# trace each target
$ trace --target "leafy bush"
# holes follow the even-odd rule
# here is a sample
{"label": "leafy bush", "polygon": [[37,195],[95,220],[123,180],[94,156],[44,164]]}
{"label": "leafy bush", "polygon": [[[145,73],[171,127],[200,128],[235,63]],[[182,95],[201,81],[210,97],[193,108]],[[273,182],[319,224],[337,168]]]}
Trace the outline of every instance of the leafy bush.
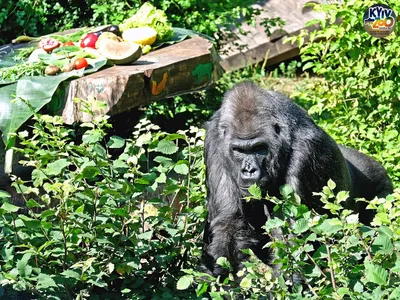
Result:
{"label": "leafy bush", "polygon": [[[37,115],[31,134],[25,131],[19,133],[22,149],[18,149],[25,157],[23,164],[33,166],[32,183],[18,179],[12,184],[22,195],[27,211],[11,203],[6,192],[0,192],[2,203],[0,207],[0,251],[0,284],[47,299],[79,298],[102,299],[133,297],[137,299],[159,296],[172,298],[180,268],[197,265],[200,238],[205,214],[204,205],[205,188],[202,155],[202,140],[204,132],[195,128],[173,134],[168,134],[158,131],[158,127],[146,121],[142,121],[136,126],[133,138],[125,140],[116,136],[107,137],[106,132],[110,126],[106,117],[96,117],[93,122],[80,125],[84,131],[79,144],[74,141],[74,131],[62,125],[62,118],[58,116]],[[94,102],[93,109],[88,109],[87,113],[104,108],[101,104]],[[0,287],[0,295],[5,292]]]}
{"label": "leafy bush", "polygon": [[[400,36],[395,32],[385,38],[378,39],[369,35],[363,27],[362,18],[365,11],[375,1],[365,1],[347,0],[340,4],[329,4],[315,5],[316,10],[326,13],[326,19],[311,22],[317,22],[321,25],[321,29],[309,33],[305,30],[300,36],[290,39],[293,43],[296,39],[301,47],[300,52],[304,70],[310,69],[325,79],[316,84],[304,86],[293,95],[308,108],[314,119],[332,135],[339,142],[371,154],[381,161],[390,172],[391,178],[396,182],[400,182],[400,153],[399,148],[400,136],[399,132],[400,124],[400,76],[400,61],[399,57],[400,41]],[[385,3],[398,13],[400,12],[400,3],[396,1],[388,1]],[[336,18],[340,18],[341,22],[335,22]]]}
{"label": "leafy bush", "polygon": [[[341,203],[347,199],[348,192],[340,191],[336,194],[334,182],[330,181],[319,195],[326,208],[330,210],[332,217],[321,215],[309,210],[292,191],[288,185],[281,188],[282,200],[272,198],[266,199],[277,204],[274,210],[274,216],[267,221],[264,227],[267,233],[276,237],[265,246],[273,248],[276,257],[273,263],[280,266],[281,276],[274,277],[271,269],[261,263],[253,255],[249,262],[244,263],[245,269],[238,273],[239,281],[234,281],[232,275],[223,281],[192,270],[186,270],[186,275],[179,280],[178,287],[187,288],[193,281],[197,283],[197,296],[203,295],[208,288],[213,299],[220,299],[224,296],[234,299],[240,295],[246,299],[305,299],[311,298],[332,299],[398,299],[400,295],[400,262],[399,257],[400,245],[399,234],[400,224],[398,220],[400,201],[400,190],[384,199],[374,199],[369,205],[370,209],[376,210],[377,214],[371,227],[361,225],[358,221],[358,216],[343,208]],[[220,258],[217,263],[229,269],[230,267],[226,259]],[[253,197],[261,201],[261,192],[254,188]],[[277,238],[277,232],[282,236]]]}

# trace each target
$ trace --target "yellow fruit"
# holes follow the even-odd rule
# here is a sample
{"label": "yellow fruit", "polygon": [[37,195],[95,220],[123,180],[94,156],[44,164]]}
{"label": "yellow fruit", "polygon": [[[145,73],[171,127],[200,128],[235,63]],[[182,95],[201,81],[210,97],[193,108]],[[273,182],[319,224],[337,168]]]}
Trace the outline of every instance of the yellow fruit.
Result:
{"label": "yellow fruit", "polygon": [[119,42],[114,40],[108,39],[101,39],[98,44],[98,50],[101,55],[107,58],[110,63],[119,64],[127,64],[132,63],[140,58],[142,51],[140,45],[126,42]]}
{"label": "yellow fruit", "polygon": [[128,29],[122,33],[122,37],[125,41],[132,42],[138,44],[140,44],[144,46],[147,45],[151,46],[156,40],[157,33],[153,28],[147,27],[142,27],[138,28],[132,28]]}

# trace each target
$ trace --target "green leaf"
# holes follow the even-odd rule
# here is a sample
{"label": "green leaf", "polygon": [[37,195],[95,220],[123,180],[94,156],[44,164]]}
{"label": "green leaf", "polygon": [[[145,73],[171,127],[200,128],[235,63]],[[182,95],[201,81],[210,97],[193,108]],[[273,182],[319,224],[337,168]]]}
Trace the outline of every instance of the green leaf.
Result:
{"label": "green leaf", "polygon": [[177,152],[179,148],[176,146],[174,142],[170,141],[163,139],[165,140],[161,140],[158,144],[156,150],[157,151],[161,152],[161,153],[169,155]]}
{"label": "green leaf", "polygon": [[389,299],[392,299],[397,300],[395,299],[400,299],[400,287],[396,287],[398,288],[395,288],[389,296]]}
{"label": "green leaf", "polygon": [[324,234],[329,235],[333,235],[335,234],[342,229],[342,223],[339,219],[335,218],[334,219],[330,219],[326,220],[320,225],[317,228]]}
{"label": "green leaf", "polygon": [[393,234],[392,230],[389,227],[385,226],[381,226],[377,228],[378,232],[379,232],[386,235],[389,239],[393,238]]}
{"label": "green leaf", "polygon": [[126,141],[122,138],[118,136],[112,136],[107,144],[108,147],[114,149],[122,148],[124,146],[125,142]]}
{"label": "green leaf", "polygon": [[32,209],[33,208],[39,207],[39,208],[44,206],[42,205],[41,205],[33,199],[29,199],[26,204],[27,207]]}
{"label": "green leaf", "polygon": [[262,198],[262,194],[261,189],[257,184],[254,184],[250,186],[248,190],[249,190],[249,192],[255,199],[260,200]]}
{"label": "green leaf", "polygon": [[167,177],[165,173],[160,173],[159,177],[157,178],[156,178],[155,182],[160,183],[165,183],[167,179]]}
{"label": "green leaf", "polygon": [[152,137],[151,132],[146,132],[148,133],[139,136],[136,141],[136,146],[141,147],[146,144],[147,144],[151,141]]}
{"label": "green leaf", "polygon": [[272,229],[283,227],[286,223],[282,220],[275,217],[266,222],[266,223],[263,227],[265,230],[269,232]]}
{"label": "green leaf", "polygon": [[372,282],[382,286],[385,286],[387,283],[387,279],[389,274],[387,270],[386,270],[382,267],[378,265],[375,265],[369,262],[365,262],[365,281],[368,282]]}
{"label": "green leaf", "polygon": [[40,289],[45,289],[51,287],[57,287],[57,285],[50,275],[44,274],[45,273],[40,273],[37,279],[37,288]]}
{"label": "green leaf", "polygon": [[106,282],[104,280],[100,278],[95,278],[97,279],[89,279],[87,282],[90,284],[92,284],[98,287],[102,288],[106,288],[108,286]]}
{"label": "green leaf", "polygon": [[82,140],[84,143],[89,144],[93,144],[100,141],[103,137],[103,134],[98,130],[89,130],[91,131],[87,131],[86,134],[83,135]]}
{"label": "green leaf", "polygon": [[338,203],[346,201],[349,197],[349,192],[347,191],[341,191],[337,194],[336,198]]}
{"label": "green leaf", "polygon": [[342,288],[338,288],[337,293],[342,297],[344,297],[346,295],[351,295],[350,290],[349,288],[345,288],[341,287]]}
{"label": "green leaf", "polygon": [[72,270],[67,270],[63,272],[60,274],[66,277],[73,278],[77,280],[80,280],[80,276],[79,273],[76,272]]}
{"label": "green leaf", "polygon": [[330,189],[333,190],[336,188],[336,183],[331,179],[329,179],[327,184]]}
{"label": "green leaf", "polygon": [[240,283],[240,287],[249,289],[249,287],[250,289],[252,285],[252,281],[251,278],[248,277],[250,276],[247,276],[243,278]]}
{"label": "green leaf", "polygon": [[128,164],[121,160],[118,159],[113,161],[113,167],[116,169],[127,169],[129,168]]}
{"label": "green leaf", "polygon": [[374,219],[374,222],[378,222],[380,224],[390,224],[390,220],[388,214],[385,212],[381,212],[377,213]]}
{"label": "green leaf", "polygon": [[47,178],[46,174],[41,170],[37,169],[33,170],[32,173],[31,178],[32,176],[34,186],[37,187],[42,185],[44,180],[48,179]]}
{"label": "green leaf", "polygon": [[18,259],[17,266],[18,274],[21,276],[29,276],[32,270],[32,269],[28,264],[28,262],[32,255],[31,253],[27,253],[23,255],[23,256],[19,261]]}
{"label": "green leaf", "polygon": [[311,61],[308,62],[303,65],[303,66],[302,70],[304,71],[313,67],[314,67],[315,63]]}
{"label": "green leaf", "polygon": [[150,231],[147,231],[143,233],[138,235],[138,238],[144,240],[149,240],[151,239],[153,235],[153,231],[152,230],[148,230]]}
{"label": "green leaf", "polygon": [[302,218],[298,220],[297,220],[293,226],[293,229],[294,233],[299,234],[304,232],[308,230],[309,228],[308,221],[303,218]]}
{"label": "green leaf", "polygon": [[223,267],[224,268],[230,268],[230,264],[226,257],[220,257],[216,260],[216,264],[217,264]]}
{"label": "green leaf", "polygon": [[293,194],[294,191],[293,190],[291,186],[287,184],[284,185],[284,186],[280,188],[280,192],[284,199],[289,199],[291,194]]}
{"label": "green leaf", "polygon": [[361,282],[357,281],[354,286],[354,290],[355,292],[362,293],[364,291],[364,287]]}
{"label": "green leaf", "polygon": [[59,175],[62,171],[65,168],[71,164],[72,163],[65,159],[60,159],[48,164],[45,170],[45,173],[48,175]]}
{"label": "green leaf", "polygon": [[394,267],[391,269],[391,273],[392,272],[400,274],[400,261],[397,260]]}
{"label": "green leaf", "polygon": [[20,209],[20,207],[7,203],[3,203],[1,207],[1,209],[2,209],[9,213],[16,212]]}
{"label": "green leaf", "polygon": [[0,198],[10,198],[11,197],[10,194],[5,191],[1,190],[0,191]]}
{"label": "green leaf", "polygon": [[20,219],[24,222],[24,225],[28,228],[32,229],[36,229],[41,228],[41,221],[39,220],[33,219],[29,217],[24,215],[19,215]]}
{"label": "green leaf", "polygon": [[158,156],[154,158],[154,161],[159,163],[161,165],[168,168],[169,167],[173,166],[174,165],[174,161],[170,158],[162,156]]}
{"label": "green leaf", "polygon": [[182,160],[180,161],[178,161],[174,168],[174,171],[179,174],[186,175],[189,173],[189,168],[187,164],[189,162]]}
{"label": "green leaf", "polygon": [[162,46],[167,45],[172,45],[172,44],[180,42],[189,37],[192,37],[200,35],[201,36],[212,41],[214,41],[212,38],[206,35],[198,33],[195,31],[189,29],[174,27],[172,27],[173,32],[173,36],[169,39],[166,41],[161,41],[163,42],[156,41],[152,46],[153,49],[156,49]]}
{"label": "green leaf", "polygon": [[199,297],[207,291],[209,285],[208,282],[200,282],[197,287],[196,290],[196,296]]}
{"label": "green leaf", "polygon": [[393,245],[390,238],[385,234],[379,234],[375,239],[373,243],[372,244],[371,248],[374,252],[375,253],[381,253],[389,255],[393,253]]}
{"label": "green leaf", "polygon": [[92,166],[86,166],[81,172],[79,178],[93,179],[94,178],[100,174],[102,174],[101,173],[98,167]]}
{"label": "green leaf", "polygon": [[191,275],[184,275],[178,280],[177,285],[177,289],[180,290],[184,290],[188,288],[193,282],[193,276]]}

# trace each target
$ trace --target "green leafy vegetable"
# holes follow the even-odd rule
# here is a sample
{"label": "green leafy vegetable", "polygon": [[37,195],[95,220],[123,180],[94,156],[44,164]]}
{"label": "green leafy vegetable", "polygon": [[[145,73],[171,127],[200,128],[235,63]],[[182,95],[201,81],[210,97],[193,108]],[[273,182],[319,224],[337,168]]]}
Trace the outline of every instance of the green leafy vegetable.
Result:
{"label": "green leafy vegetable", "polygon": [[6,84],[14,82],[25,76],[42,76],[47,65],[43,62],[24,62],[11,67],[5,68],[0,68],[0,84]]}
{"label": "green leafy vegetable", "polygon": [[169,40],[174,34],[171,26],[164,11],[158,9],[149,3],[148,2],[143,4],[139,10],[130,18],[126,20],[119,26],[121,31],[124,31],[130,28],[145,27],[150,27],[156,30],[157,34],[157,41],[160,42]]}

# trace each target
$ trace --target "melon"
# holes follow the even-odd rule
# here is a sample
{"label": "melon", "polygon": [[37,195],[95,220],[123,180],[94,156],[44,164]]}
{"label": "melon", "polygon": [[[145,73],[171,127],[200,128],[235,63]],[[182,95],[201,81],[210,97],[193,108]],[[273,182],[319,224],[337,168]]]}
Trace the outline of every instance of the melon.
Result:
{"label": "melon", "polygon": [[98,52],[107,59],[109,63],[116,64],[128,64],[132,63],[136,61],[141,57],[142,51],[140,45],[132,43],[125,42],[121,42],[104,38],[106,39],[99,40],[98,47]]}
{"label": "melon", "polygon": [[138,28],[132,28],[128,29],[122,33],[122,37],[125,41],[132,42],[137,44],[141,44],[143,46],[149,45],[150,46],[156,41],[157,33],[153,28],[147,27],[142,27]]}

